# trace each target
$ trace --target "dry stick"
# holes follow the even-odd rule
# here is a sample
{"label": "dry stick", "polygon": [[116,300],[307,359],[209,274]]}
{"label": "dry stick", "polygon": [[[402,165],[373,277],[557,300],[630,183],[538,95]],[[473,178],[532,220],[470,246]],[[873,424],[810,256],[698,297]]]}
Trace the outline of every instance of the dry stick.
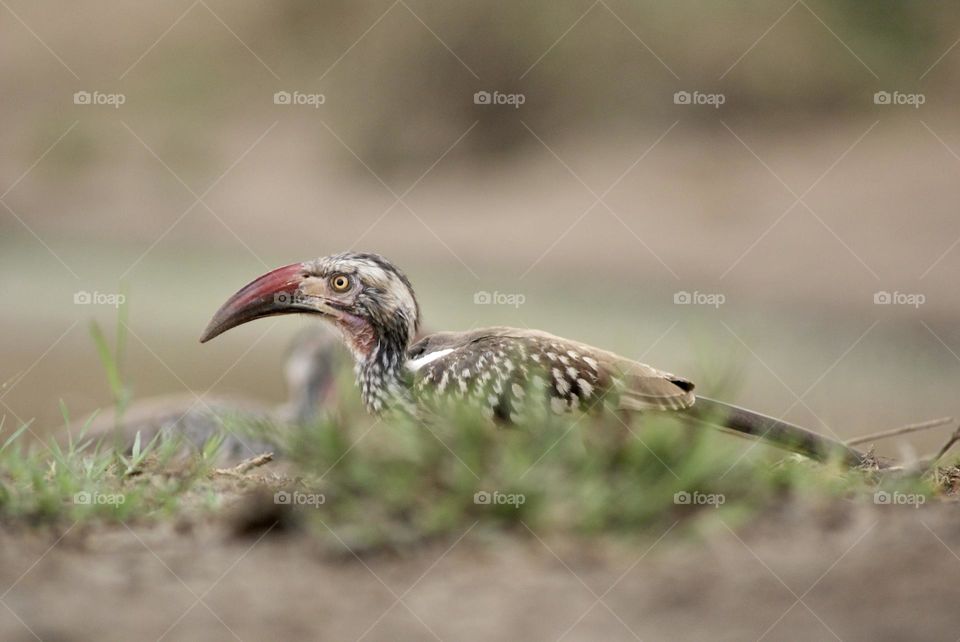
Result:
{"label": "dry stick", "polygon": [[935,456],[922,457],[909,466],[897,466],[896,470],[910,474],[918,474],[926,472],[935,467],[937,463],[956,442],[960,441],[960,427],[958,427],[951,435]]}
{"label": "dry stick", "polygon": [[951,447],[958,441],[960,441],[960,429],[958,427],[940,450],[933,458],[930,463],[932,465],[936,464]]}
{"label": "dry stick", "polygon": [[232,468],[216,469],[213,472],[214,475],[224,475],[234,477],[241,477],[252,469],[266,464],[272,461],[274,456],[272,452],[267,452],[247,459]]}
{"label": "dry stick", "polygon": [[851,439],[845,442],[846,445],[853,445],[865,443],[877,440],[920,431],[930,429],[948,424],[955,420],[951,417],[945,417],[920,423],[912,424],[889,430]]}

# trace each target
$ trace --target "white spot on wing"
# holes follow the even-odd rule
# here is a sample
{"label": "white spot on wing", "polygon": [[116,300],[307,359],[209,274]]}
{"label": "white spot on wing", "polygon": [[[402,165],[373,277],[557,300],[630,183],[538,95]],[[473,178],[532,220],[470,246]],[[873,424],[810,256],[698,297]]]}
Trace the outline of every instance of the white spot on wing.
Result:
{"label": "white spot on wing", "polygon": [[410,360],[406,363],[406,367],[414,373],[424,366],[445,356],[453,352],[453,348],[444,349],[429,353],[416,359]]}
{"label": "white spot on wing", "polygon": [[593,391],[593,386],[589,382],[582,378],[579,378],[577,382],[584,397],[590,397]]}

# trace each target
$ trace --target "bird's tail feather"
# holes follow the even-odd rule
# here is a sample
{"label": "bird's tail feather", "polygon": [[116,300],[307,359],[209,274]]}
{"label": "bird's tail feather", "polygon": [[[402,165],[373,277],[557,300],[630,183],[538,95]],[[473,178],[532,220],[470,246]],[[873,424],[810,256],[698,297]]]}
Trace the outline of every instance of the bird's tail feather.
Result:
{"label": "bird's tail feather", "polygon": [[698,396],[694,405],[684,412],[697,421],[762,440],[778,447],[821,461],[839,461],[851,467],[863,465],[867,459],[865,454],[838,441],[786,422],[733,405],[707,398]]}

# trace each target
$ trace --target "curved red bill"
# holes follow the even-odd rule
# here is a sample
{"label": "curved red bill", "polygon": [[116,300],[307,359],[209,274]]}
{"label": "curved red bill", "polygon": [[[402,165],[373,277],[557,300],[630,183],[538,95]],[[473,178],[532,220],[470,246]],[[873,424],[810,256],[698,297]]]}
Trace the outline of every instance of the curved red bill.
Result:
{"label": "curved red bill", "polygon": [[215,314],[200,338],[200,342],[204,343],[232,328],[250,321],[264,317],[301,311],[296,304],[298,288],[305,276],[303,263],[295,263],[271,271],[246,285],[226,301]]}

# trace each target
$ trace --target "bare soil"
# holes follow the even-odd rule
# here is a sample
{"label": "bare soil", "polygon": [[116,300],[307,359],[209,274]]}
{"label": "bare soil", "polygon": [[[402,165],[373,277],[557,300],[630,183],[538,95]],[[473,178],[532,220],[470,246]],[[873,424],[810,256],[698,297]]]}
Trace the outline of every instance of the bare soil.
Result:
{"label": "bare soil", "polygon": [[330,533],[326,539],[290,526],[289,519],[245,498],[222,520],[158,525],[65,526],[47,532],[6,530],[0,533],[1,640],[225,640],[322,639],[417,640],[700,639],[723,640],[953,640],[958,637],[957,600],[960,595],[960,526],[955,503],[938,502],[915,508],[846,502],[816,505],[794,500],[746,526],[737,527],[728,515],[708,508],[666,532],[602,539],[554,537],[524,529],[497,532],[480,522],[447,539],[400,551],[353,553],[349,533]]}

